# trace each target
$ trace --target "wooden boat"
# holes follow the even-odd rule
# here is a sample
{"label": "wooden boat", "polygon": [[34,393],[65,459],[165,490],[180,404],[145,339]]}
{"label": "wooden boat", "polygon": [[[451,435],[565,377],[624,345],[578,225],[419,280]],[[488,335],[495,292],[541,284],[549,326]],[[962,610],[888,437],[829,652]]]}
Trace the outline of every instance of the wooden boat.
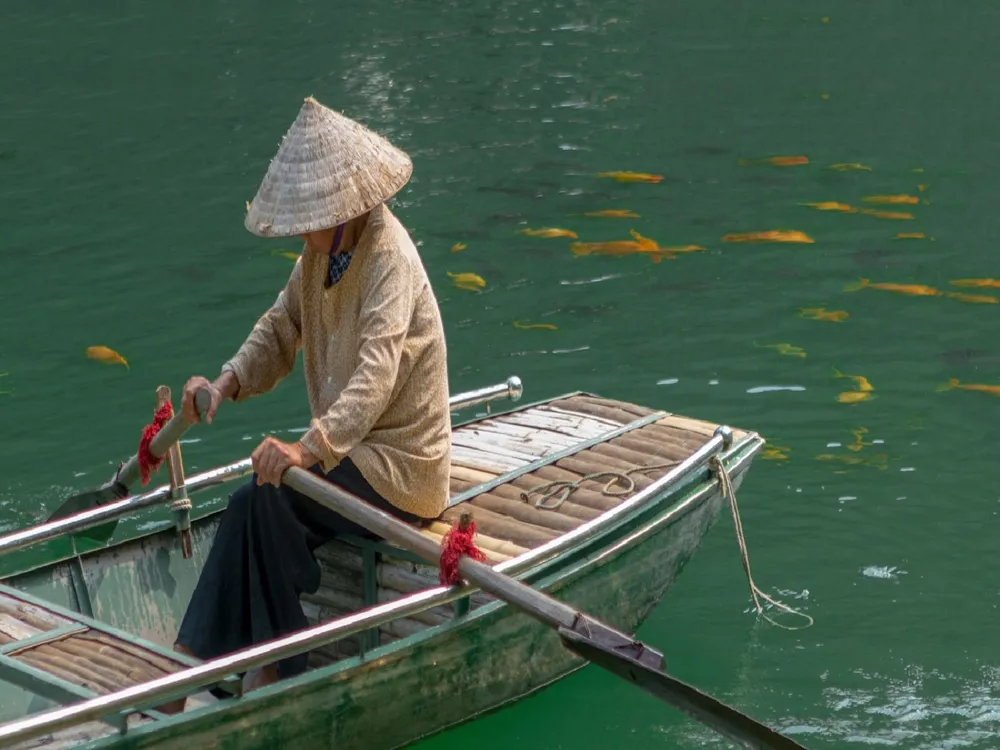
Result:
{"label": "wooden boat", "polygon": [[[0,540],[0,747],[91,748],[395,748],[523,697],[586,664],[542,624],[473,588],[439,586],[436,569],[392,544],[345,537],[319,548],[322,581],[318,592],[301,597],[312,625],[307,630],[203,664],[169,648],[212,542],[221,504],[192,522],[193,557],[184,559],[172,526],[111,545],[82,548],[83,539],[65,534],[48,545],[54,559],[41,566],[11,564],[22,559],[7,552],[73,525],[30,529]],[[514,377],[508,383],[452,397],[453,410],[486,402],[487,412],[453,427],[450,508],[420,532],[437,541],[461,512],[471,512],[478,526],[477,542],[492,566],[627,633],[633,633],[667,591],[725,505],[720,471],[738,488],[763,442],[760,435],[585,393],[573,393],[491,414],[488,402],[504,397],[520,398],[520,383]],[[251,665],[309,650],[310,669],[300,676],[242,694],[240,674]],[[252,471],[248,459],[185,480],[191,493],[243,477]],[[169,486],[118,502],[125,512],[170,499]],[[167,716],[152,708],[182,694],[192,696],[182,714]]]}

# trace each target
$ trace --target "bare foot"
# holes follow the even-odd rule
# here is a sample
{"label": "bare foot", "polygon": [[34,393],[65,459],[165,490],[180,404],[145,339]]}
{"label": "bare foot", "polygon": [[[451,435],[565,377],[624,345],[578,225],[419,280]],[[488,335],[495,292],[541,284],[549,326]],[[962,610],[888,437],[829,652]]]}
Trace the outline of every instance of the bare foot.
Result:
{"label": "bare foot", "polygon": [[[186,704],[187,697],[182,697],[174,701],[162,705],[155,708],[159,712],[167,714],[175,714],[183,712]],[[182,654],[193,657],[194,656],[188,648],[180,644],[174,644],[174,650]]]}

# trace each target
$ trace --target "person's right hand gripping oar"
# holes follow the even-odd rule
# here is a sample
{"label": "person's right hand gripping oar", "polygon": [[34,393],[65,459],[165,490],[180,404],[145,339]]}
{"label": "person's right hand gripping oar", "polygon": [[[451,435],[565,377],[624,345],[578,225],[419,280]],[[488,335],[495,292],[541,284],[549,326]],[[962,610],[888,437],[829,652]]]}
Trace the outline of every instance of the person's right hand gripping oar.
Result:
{"label": "person's right hand gripping oar", "polygon": [[[65,501],[47,520],[52,521],[126,497],[129,493],[129,487],[140,477],[144,486],[149,480],[149,472],[157,469],[172,445],[178,441],[192,424],[201,422],[200,415],[204,415],[210,424],[223,396],[221,390],[203,378],[192,378],[184,388],[181,413],[174,414],[169,402],[156,411],[153,422],[144,428],[137,453],[118,469],[115,476],[99,488],[74,495]],[[106,524],[83,530],[77,533],[99,543],[105,543],[112,535],[117,525],[117,519]]]}

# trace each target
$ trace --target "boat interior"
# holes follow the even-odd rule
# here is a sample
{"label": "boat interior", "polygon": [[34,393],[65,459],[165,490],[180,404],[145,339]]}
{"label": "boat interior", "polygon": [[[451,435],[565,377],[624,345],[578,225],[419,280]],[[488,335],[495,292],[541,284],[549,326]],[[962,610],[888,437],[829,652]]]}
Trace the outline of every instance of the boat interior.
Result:
{"label": "boat interior", "polygon": [[[577,393],[487,416],[453,428],[449,508],[420,532],[438,543],[462,514],[470,513],[477,526],[476,544],[493,564],[509,561],[601,517],[661,478],[709,442],[720,425],[605,398]],[[9,586],[0,586],[0,662],[4,678],[58,703],[70,703],[121,690],[186,668],[199,662],[81,615],[30,597]],[[440,586],[437,568],[386,542],[347,538],[326,544],[316,552],[322,571],[320,589],[301,598],[310,624],[328,622],[357,611]],[[488,602],[483,591],[410,614],[309,651],[310,668],[324,666],[445,623]],[[106,719],[28,741],[17,747],[63,747],[113,730]],[[121,712],[118,720],[131,724],[164,718],[150,709],[140,714]],[[235,674],[216,684],[214,689],[239,694],[240,679]],[[210,698],[202,692],[191,706]],[[733,429],[734,441],[748,433]]]}

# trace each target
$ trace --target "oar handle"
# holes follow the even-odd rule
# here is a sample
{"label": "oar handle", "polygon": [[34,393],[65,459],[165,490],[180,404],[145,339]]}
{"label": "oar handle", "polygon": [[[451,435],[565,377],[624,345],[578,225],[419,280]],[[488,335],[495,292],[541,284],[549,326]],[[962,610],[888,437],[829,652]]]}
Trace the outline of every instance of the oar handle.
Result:
{"label": "oar handle", "polygon": [[[161,429],[150,442],[149,448],[151,453],[158,458],[165,456],[171,446],[179,440],[191,425],[184,418],[182,412],[178,411]],[[126,490],[140,477],[140,469],[137,455],[133,455],[120,470],[113,483],[120,485]],[[195,406],[199,415],[203,416],[211,406],[212,396],[208,389],[202,388],[195,394]]]}

